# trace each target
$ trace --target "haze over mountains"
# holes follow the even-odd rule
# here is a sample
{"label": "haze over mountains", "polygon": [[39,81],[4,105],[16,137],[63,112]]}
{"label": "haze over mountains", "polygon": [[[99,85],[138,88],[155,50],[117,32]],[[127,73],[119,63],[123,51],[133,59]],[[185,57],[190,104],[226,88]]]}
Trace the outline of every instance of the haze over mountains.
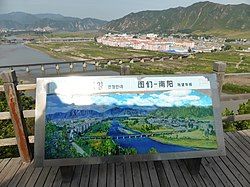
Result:
{"label": "haze over mountains", "polygon": [[217,30],[250,31],[250,5],[246,4],[232,5],[225,5],[208,2],[200,2],[185,8],[184,7],[180,7],[159,11],[143,11],[136,13],[131,13],[121,18],[109,22],[91,18],[80,19],[80,18],[67,17],[57,14],[29,14],[18,12],[0,15],[0,28],[15,29],[21,29],[32,30],[32,29],[49,27],[55,30],[70,31],[96,30],[101,30],[106,32],[129,33],[147,33],[151,32],[158,33],[165,33],[181,31],[187,32]]}
{"label": "haze over mountains", "polygon": [[65,17],[59,14],[30,14],[22,12],[11,12],[13,13],[4,14],[0,14],[0,28],[8,29],[25,30],[32,30],[40,28],[51,28],[52,30],[63,31],[74,31],[95,30],[100,29],[100,27],[104,25],[107,21],[91,18],[85,18],[83,19],[71,17]]}

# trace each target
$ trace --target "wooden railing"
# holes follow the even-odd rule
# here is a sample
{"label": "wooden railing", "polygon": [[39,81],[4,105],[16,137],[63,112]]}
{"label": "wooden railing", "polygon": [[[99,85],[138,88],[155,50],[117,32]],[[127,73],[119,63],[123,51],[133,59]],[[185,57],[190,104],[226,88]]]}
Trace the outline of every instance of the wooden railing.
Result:
{"label": "wooden railing", "polygon": [[[11,119],[14,127],[16,138],[12,138],[0,139],[0,147],[5,146],[18,145],[19,151],[21,157],[24,162],[30,162],[32,159],[32,155],[30,151],[29,144],[34,142],[34,136],[29,136],[28,138],[26,131],[24,123],[24,118],[35,118],[35,110],[21,110],[20,102],[18,96],[18,91],[24,91],[31,90],[35,91],[36,87],[36,84],[17,84],[16,78],[15,71],[11,71],[9,72],[5,72],[1,73],[4,84],[0,86],[0,92],[5,92],[6,98],[8,101],[10,112],[0,112],[0,120],[7,120]],[[214,71],[217,75],[218,83],[218,87],[221,94],[222,86],[225,74],[225,68],[226,68],[225,64],[220,62],[215,62],[213,68]],[[235,95],[231,95],[221,96],[221,102],[225,101],[240,100],[250,99],[250,94],[239,94]],[[221,119],[226,122],[231,121],[235,121],[250,120],[250,114],[243,114],[245,115],[240,115],[226,116]],[[126,75],[130,74],[130,70],[129,66],[121,66],[121,70],[120,75]]]}

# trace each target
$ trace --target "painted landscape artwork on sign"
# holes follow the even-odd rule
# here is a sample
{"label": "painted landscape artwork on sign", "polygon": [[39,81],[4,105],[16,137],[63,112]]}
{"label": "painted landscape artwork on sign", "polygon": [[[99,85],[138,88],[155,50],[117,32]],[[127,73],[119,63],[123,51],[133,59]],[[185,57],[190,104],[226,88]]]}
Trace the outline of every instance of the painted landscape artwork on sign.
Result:
{"label": "painted landscape artwork on sign", "polygon": [[146,92],[111,92],[87,94],[78,94],[72,95],[61,93],[48,93],[46,99],[45,141],[45,159],[74,158],[99,157],[105,156],[120,155],[152,154],[159,153],[169,153],[211,150],[217,150],[218,147],[216,137],[211,92],[209,89],[190,89],[186,88],[177,90],[173,89],[169,90],[162,90]]}

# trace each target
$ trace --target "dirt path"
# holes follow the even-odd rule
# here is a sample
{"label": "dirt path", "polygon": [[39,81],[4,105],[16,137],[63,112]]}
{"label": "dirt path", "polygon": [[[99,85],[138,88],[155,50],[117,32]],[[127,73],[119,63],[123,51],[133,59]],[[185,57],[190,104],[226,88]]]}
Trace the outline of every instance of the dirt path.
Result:
{"label": "dirt path", "polygon": [[241,58],[240,63],[239,61],[236,65],[237,70],[238,69],[240,65],[243,61]]}

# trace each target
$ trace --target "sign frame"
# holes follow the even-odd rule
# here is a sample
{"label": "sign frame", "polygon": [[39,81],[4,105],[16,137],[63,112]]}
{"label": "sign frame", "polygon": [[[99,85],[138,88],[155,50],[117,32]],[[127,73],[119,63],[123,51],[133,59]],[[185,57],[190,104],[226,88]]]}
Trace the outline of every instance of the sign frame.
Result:
{"label": "sign frame", "polygon": [[[46,106],[47,84],[52,81],[61,77],[45,78],[37,78],[36,97],[35,124],[35,137],[34,154],[35,166],[39,167],[52,166],[66,166],[88,164],[95,164],[108,163],[123,162],[146,161],[158,161],[162,160],[183,159],[197,158],[217,156],[225,156],[226,154],[225,149],[224,136],[222,124],[222,119],[220,105],[220,96],[218,90],[218,84],[216,74],[196,74],[192,75],[155,75],[133,76],[93,76],[98,79],[109,78],[134,78],[141,79],[147,77],[177,77],[202,76],[209,80],[210,86],[214,118],[215,129],[216,137],[218,148],[213,150],[191,151],[180,152],[166,153],[144,154],[130,155],[116,155],[101,157],[70,158],[60,159],[45,159],[45,128]],[[92,76],[77,76],[88,78]],[[67,76],[62,78],[68,78]]]}

